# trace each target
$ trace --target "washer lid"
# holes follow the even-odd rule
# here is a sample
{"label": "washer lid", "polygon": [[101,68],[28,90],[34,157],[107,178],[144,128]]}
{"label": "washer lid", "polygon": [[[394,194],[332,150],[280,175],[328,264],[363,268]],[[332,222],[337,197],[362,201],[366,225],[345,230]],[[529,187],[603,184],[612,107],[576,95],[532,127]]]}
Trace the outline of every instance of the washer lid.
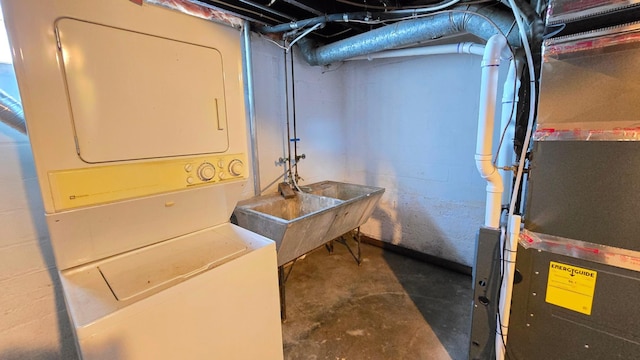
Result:
{"label": "washer lid", "polygon": [[239,239],[226,236],[220,233],[207,231],[195,233],[154,245],[133,251],[106,261],[98,266],[100,273],[118,301],[123,301],[142,296],[151,291],[174,284],[219,265],[228,259],[247,250],[246,244]]}

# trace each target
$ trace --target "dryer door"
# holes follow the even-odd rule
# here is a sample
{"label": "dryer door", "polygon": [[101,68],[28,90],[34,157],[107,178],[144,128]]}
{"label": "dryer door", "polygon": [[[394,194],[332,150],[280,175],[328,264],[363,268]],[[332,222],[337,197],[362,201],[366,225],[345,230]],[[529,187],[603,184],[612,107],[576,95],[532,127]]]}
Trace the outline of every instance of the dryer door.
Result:
{"label": "dryer door", "polygon": [[75,134],[77,151],[82,160],[89,163],[97,163],[225,152],[229,146],[225,100],[222,55],[217,49],[161,37],[69,18],[56,20],[56,30],[63,59],[63,67]]}

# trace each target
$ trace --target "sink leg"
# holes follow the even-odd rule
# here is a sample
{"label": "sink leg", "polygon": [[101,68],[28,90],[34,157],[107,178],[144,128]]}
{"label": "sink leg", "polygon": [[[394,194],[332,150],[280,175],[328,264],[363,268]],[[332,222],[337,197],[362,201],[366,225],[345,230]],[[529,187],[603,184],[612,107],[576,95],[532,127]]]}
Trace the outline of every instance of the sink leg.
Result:
{"label": "sink leg", "polygon": [[[341,236],[339,242],[345,245],[350,253],[360,267],[362,261],[361,254],[361,244],[360,227],[351,231]],[[356,254],[349,245],[348,240],[349,237],[353,237],[356,242],[357,248]]]}
{"label": "sink leg", "polygon": [[331,240],[324,245],[329,253],[329,254],[333,254],[334,250],[334,244],[333,240]]}
{"label": "sink leg", "polygon": [[285,275],[284,266],[279,266],[278,269],[279,287],[280,303],[281,317],[281,321],[284,322],[286,321],[286,307],[285,284]]}
{"label": "sink leg", "polygon": [[361,239],[360,228],[359,226],[356,230],[357,251],[357,262],[358,266],[360,266],[362,262],[361,251]]}

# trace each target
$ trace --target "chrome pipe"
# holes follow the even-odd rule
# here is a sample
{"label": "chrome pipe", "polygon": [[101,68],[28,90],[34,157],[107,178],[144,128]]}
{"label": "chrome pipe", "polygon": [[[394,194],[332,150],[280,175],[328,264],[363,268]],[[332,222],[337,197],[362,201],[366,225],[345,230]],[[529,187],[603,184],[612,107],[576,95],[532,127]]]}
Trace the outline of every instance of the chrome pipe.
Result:
{"label": "chrome pipe", "polygon": [[250,138],[252,172],[254,193],[257,196],[261,194],[260,177],[257,133],[256,124],[255,103],[253,82],[252,67],[251,42],[251,34],[249,21],[244,21],[242,29],[242,62],[244,85],[244,93],[246,113]]}

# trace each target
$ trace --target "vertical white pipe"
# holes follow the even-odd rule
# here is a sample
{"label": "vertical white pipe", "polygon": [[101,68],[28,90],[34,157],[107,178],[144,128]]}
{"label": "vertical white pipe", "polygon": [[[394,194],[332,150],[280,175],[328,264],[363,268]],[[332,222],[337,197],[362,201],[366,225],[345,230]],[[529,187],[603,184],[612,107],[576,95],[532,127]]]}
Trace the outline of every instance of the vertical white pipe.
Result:
{"label": "vertical white pipe", "polygon": [[[517,92],[520,86],[518,66],[513,59],[510,63],[508,73],[503,88],[501,119],[500,129],[504,130],[502,145],[499,151],[497,162],[499,167],[510,166],[514,165],[514,158],[513,141],[515,130],[516,109],[515,107],[518,101]],[[512,175],[511,170],[501,170],[503,185],[504,189],[501,202],[503,204],[508,204],[512,180]]]}
{"label": "vertical white pipe", "polygon": [[479,173],[487,181],[486,192],[487,190],[486,201],[485,219],[484,226],[498,229],[501,209],[501,201],[503,189],[502,179],[497,169],[492,162],[492,155],[493,133],[496,105],[498,82],[498,74],[502,50],[507,46],[506,38],[501,35],[494,35],[488,41],[483,54],[478,126],[475,160]]}
{"label": "vertical white pipe", "polygon": [[[514,14],[525,53],[529,75],[531,80],[529,84],[530,88],[529,115],[528,123],[522,150],[520,156],[511,200],[508,214],[512,230],[515,233],[509,237],[505,246],[505,250],[508,255],[503,261],[508,261],[507,271],[503,274],[503,280],[499,311],[503,315],[502,324],[499,324],[503,337],[496,336],[501,342],[496,341],[496,360],[505,360],[505,348],[507,341],[507,334],[511,304],[511,289],[514,276],[518,238],[515,234],[519,234],[519,225],[521,220],[519,216],[514,215],[520,183],[523,175],[526,155],[533,127],[535,113],[536,99],[535,72],[532,54],[525,29],[522,15],[514,0],[508,0],[510,6]],[[518,225],[516,229],[515,225],[516,221]]]}
{"label": "vertical white pipe", "polygon": [[[497,331],[495,341],[496,359],[501,360],[505,358],[505,348],[507,340],[511,298],[512,296],[513,276],[515,269],[515,265],[517,246],[517,240],[519,236],[521,220],[521,216],[513,215],[508,218],[508,226],[507,237],[502,240],[501,249],[505,250],[501,253],[502,262],[507,266],[504,270],[500,293],[501,295],[498,306],[498,312],[500,316],[496,319]],[[514,163],[513,150],[511,144],[515,130],[515,111],[514,107],[518,100],[516,95],[520,85],[518,65],[515,60],[510,63],[509,71],[503,89],[501,129],[505,129],[504,142],[510,145],[501,148],[498,160],[499,166],[510,166]],[[502,203],[505,204],[509,202],[512,175],[509,169],[502,172],[503,184],[508,190],[503,193]]]}
{"label": "vertical white pipe", "polygon": [[505,348],[507,341],[508,329],[508,325],[510,317],[510,307],[512,295],[513,280],[514,276],[517,245],[520,232],[521,222],[521,216],[517,215],[512,215],[509,219],[507,237],[501,245],[504,250],[502,254],[503,262],[507,264],[503,278],[500,291],[501,296],[499,303],[499,316],[497,320],[497,331],[495,343],[496,355],[497,360],[505,359]]}

